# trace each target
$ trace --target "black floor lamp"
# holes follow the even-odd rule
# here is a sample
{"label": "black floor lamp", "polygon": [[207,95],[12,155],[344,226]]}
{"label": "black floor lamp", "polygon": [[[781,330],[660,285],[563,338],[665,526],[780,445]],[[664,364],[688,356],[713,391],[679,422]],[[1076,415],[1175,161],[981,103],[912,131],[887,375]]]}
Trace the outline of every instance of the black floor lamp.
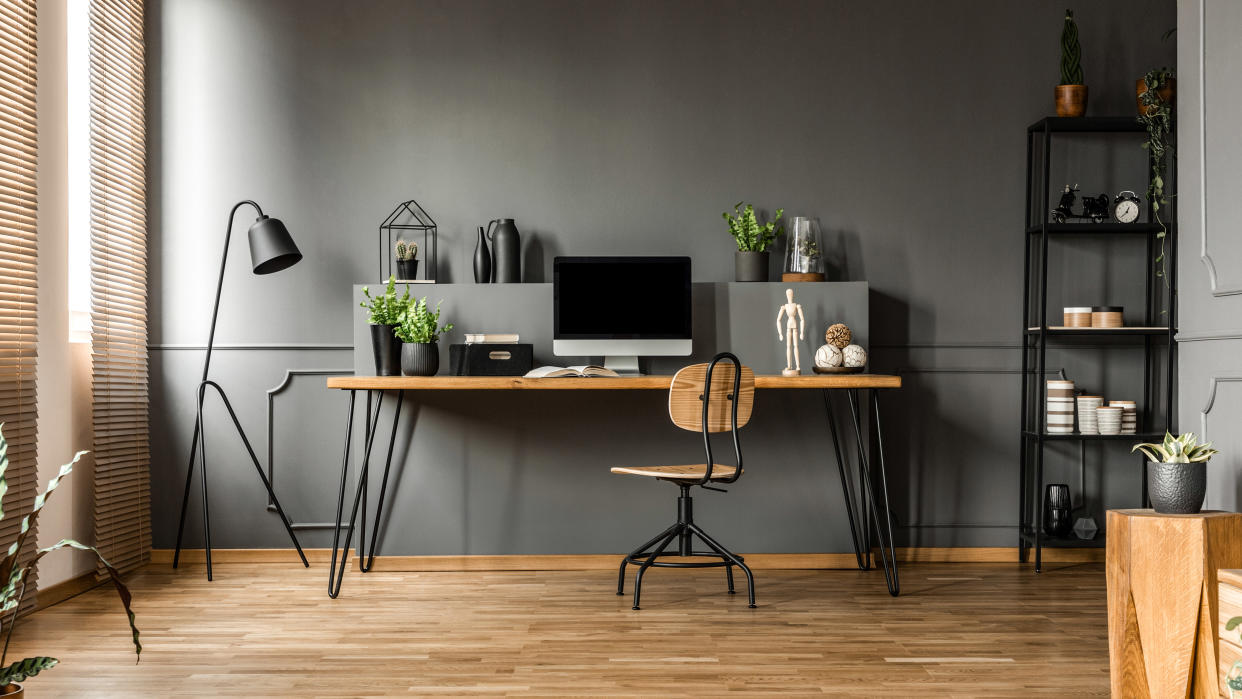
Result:
{"label": "black floor lamp", "polygon": [[206,389],[211,386],[219,394],[240,437],[304,565],[309,567],[309,563],[291,526],[224,391],[216,382],[209,380],[209,369],[234,217],[240,207],[247,204],[255,208],[259,216],[248,232],[253,272],[257,274],[268,274],[284,270],[301,260],[302,256],[281,220],[265,216],[257,203],[246,199],[234,206],[229,217],[202,375],[196,394],[197,411],[173,563],[175,569],[178,565],[196,454],[199,462],[202,499],[202,516],[208,581],[212,580],[212,571],[205,442],[205,430],[203,426],[203,406]]}

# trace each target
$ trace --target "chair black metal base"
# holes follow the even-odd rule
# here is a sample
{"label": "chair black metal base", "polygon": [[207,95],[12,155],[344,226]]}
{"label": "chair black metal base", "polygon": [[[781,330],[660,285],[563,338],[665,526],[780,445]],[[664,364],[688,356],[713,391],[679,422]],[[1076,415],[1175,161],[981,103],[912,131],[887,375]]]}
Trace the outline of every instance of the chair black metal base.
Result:
{"label": "chair black metal base", "polygon": [[[693,517],[693,501],[689,491],[691,485],[676,481],[670,481],[679,485],[681,493],[678,499],[678,519],[674,524],[623,558],[619,570],[617,595],[624,595],[624,579],[627,565],[631,564],[639,566],[635,576],[634,596],[632,609],[639,610],[642,578],[647,569],[653,567],[682,568],[725,567],[729,594],[735,594],[733,567],[737,566],[743,571],[747,579],[750,609],[756,607],[753,575],[743,558],[726,549],[695,524]],[[694,540],[696,536],[711,551],[694,551]],[[678,543],[677,553],[663,552],[676,539]],[[683,560],[693,557],[713,558],[718,560],[697,561]],[[661,558],[676,558],[681,560],[661,560]]]}

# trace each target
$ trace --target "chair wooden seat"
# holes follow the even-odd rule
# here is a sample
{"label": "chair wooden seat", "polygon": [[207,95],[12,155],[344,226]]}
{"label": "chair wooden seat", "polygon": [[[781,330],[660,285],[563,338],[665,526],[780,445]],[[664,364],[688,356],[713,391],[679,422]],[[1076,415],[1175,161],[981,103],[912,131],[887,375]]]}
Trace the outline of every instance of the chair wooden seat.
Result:
{"label": "chair wooden seat", "polygon": [[[673,480],[699,480],[705,475],[707,466],[703,464],[685,465],[614,467],[609,470],[613,473],[642,476]],[[715,464],[712,470],[712,481],[721,480],[732,477],[737,469],[733,465]]]}

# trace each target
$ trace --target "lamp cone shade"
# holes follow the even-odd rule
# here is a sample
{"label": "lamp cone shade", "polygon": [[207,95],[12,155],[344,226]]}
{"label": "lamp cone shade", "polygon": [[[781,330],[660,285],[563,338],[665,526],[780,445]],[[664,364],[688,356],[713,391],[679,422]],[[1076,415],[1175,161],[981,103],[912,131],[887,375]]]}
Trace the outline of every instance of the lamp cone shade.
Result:
{"label": "lamp cone shade", "polygon": [[301,260],[302,256],[286,227],[279,219],[262,216],[249,228],[248,237],[254,274],[268,274],[282,271]]}

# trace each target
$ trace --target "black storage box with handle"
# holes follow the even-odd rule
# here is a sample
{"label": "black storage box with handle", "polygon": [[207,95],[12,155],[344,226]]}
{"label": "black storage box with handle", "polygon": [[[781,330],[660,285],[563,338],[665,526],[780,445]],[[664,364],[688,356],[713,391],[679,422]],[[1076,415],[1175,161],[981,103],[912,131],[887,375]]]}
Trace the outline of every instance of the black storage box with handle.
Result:
{"label": "black storage box with handle", "polygon": [[454,376],[523,376],[533,368],[533,344],[451,344],[450,349],[450,374]]}

